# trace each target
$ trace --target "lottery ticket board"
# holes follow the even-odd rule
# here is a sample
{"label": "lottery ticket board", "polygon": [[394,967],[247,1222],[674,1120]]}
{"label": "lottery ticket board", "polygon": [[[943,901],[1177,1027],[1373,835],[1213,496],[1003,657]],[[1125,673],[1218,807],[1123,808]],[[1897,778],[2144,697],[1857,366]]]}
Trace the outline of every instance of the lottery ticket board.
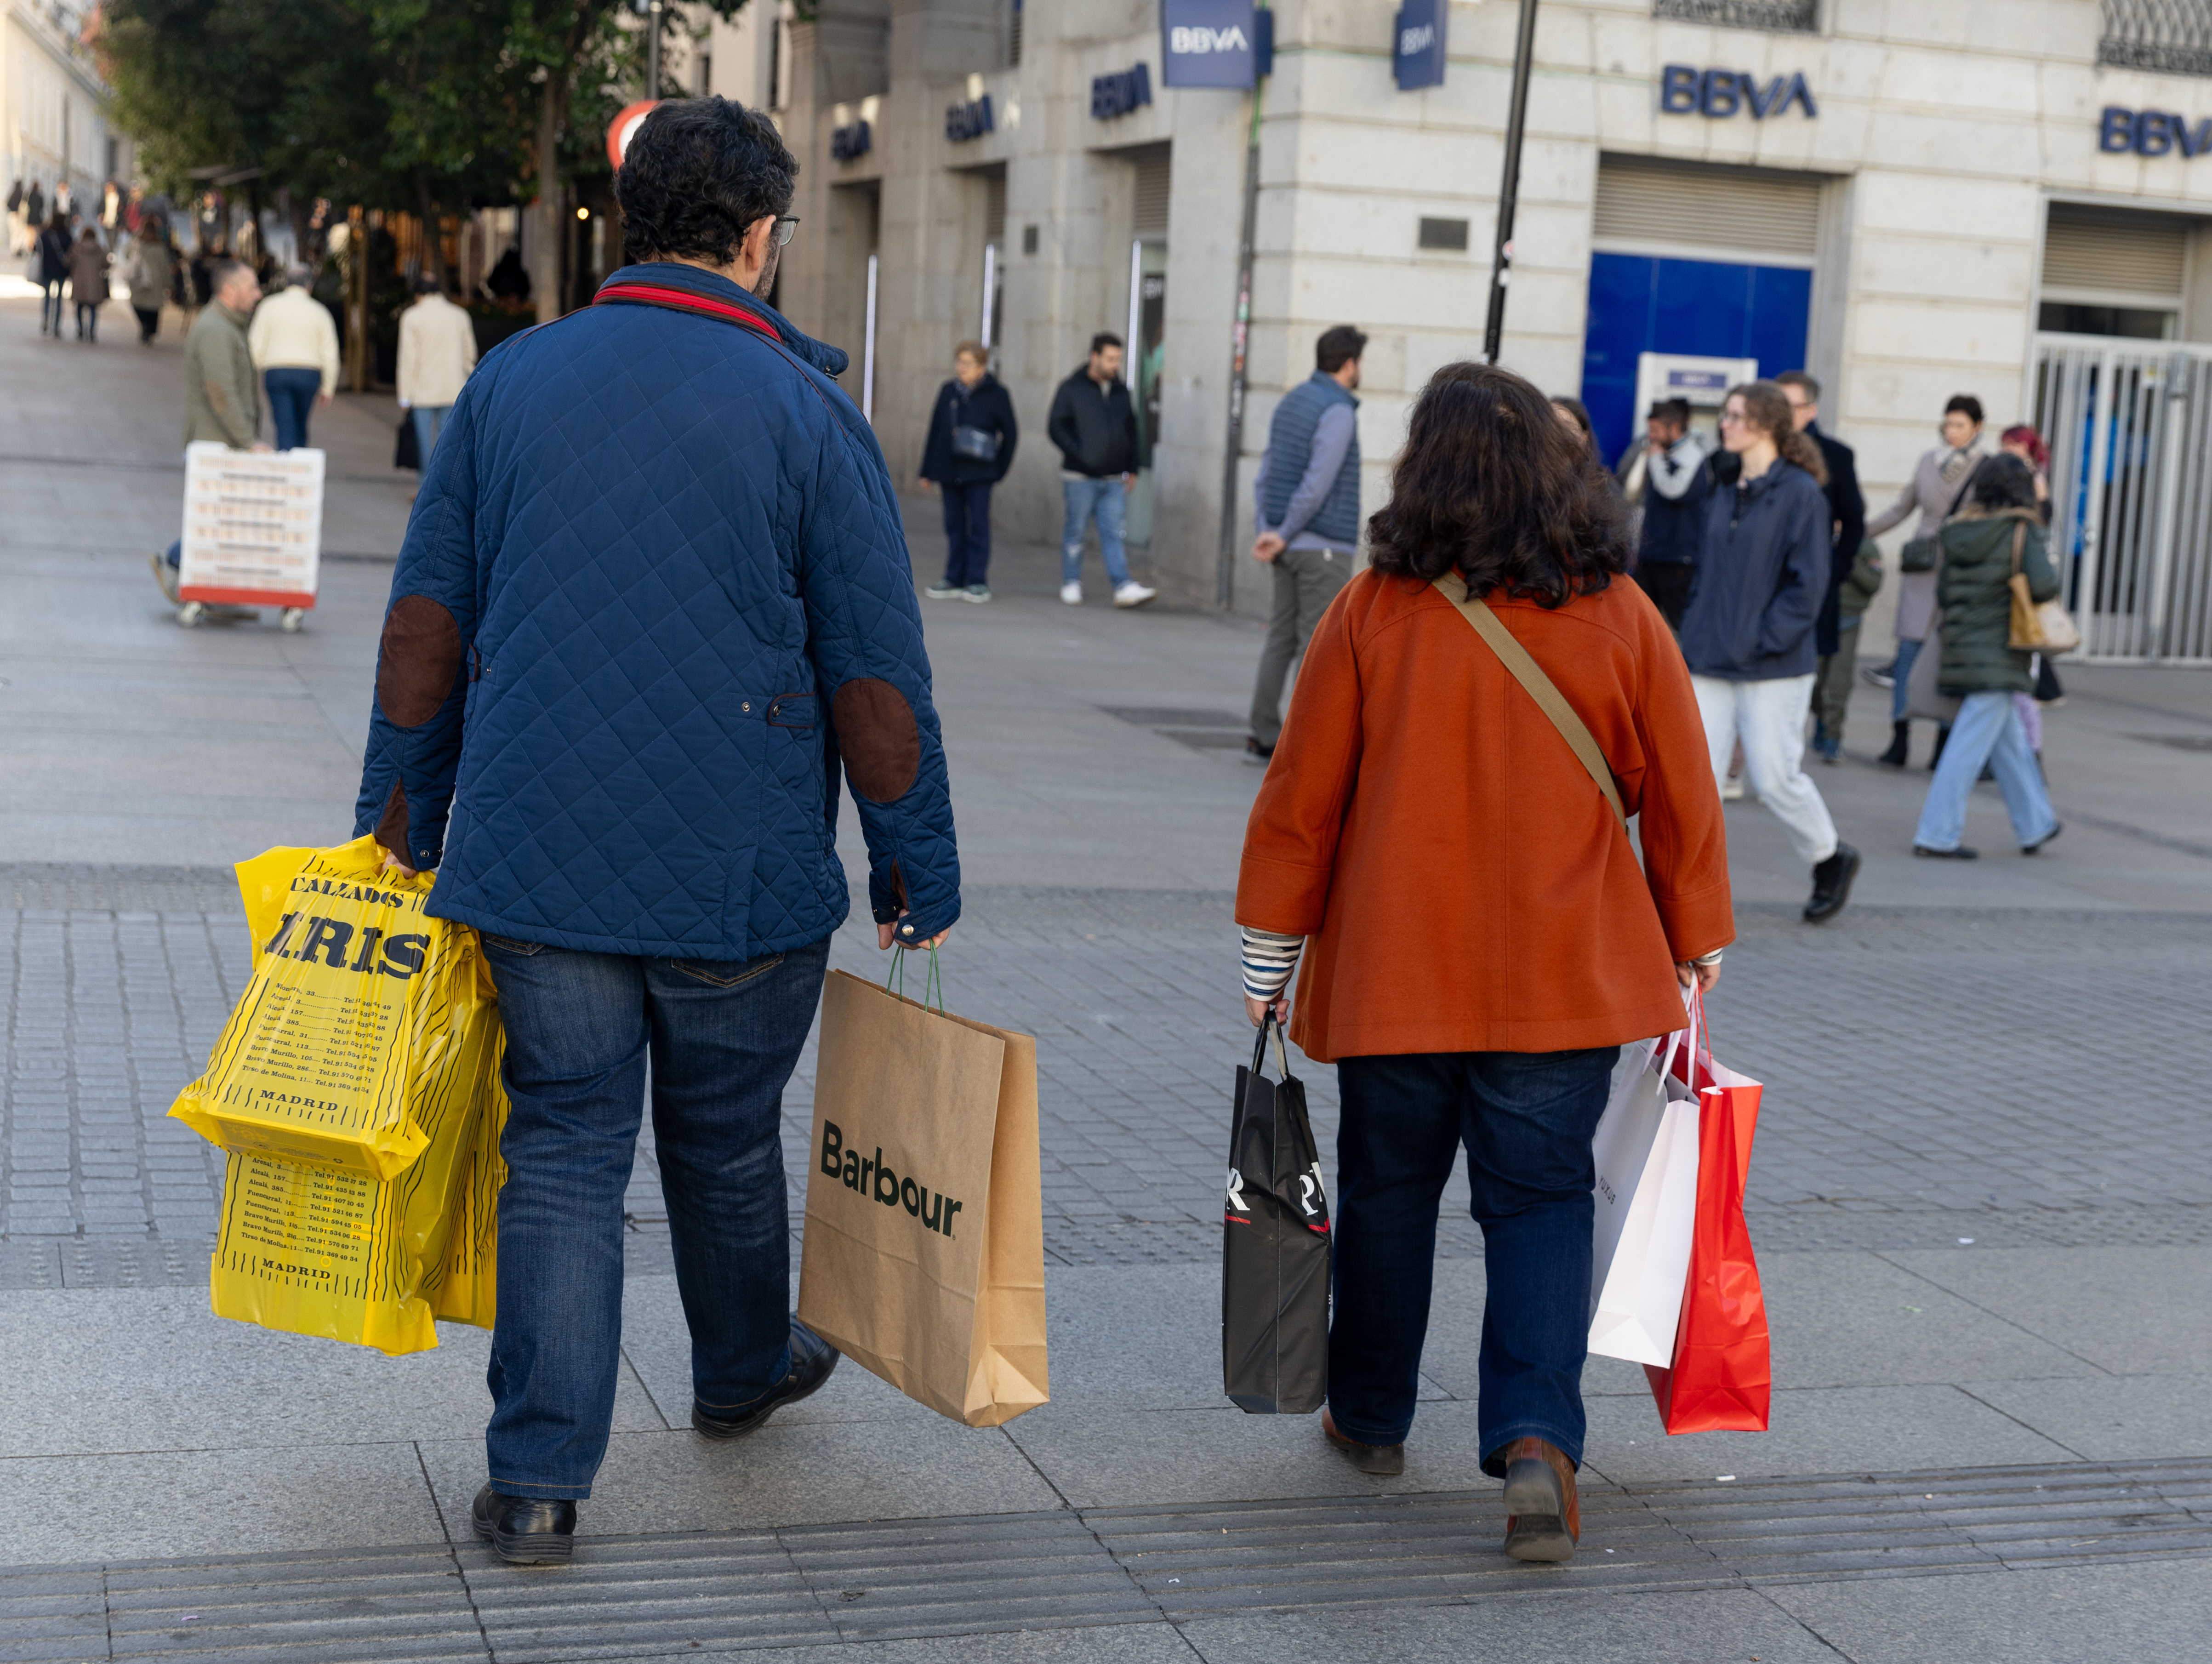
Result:
{"label": "lottery ticket board", "polygon": [[185,601],[308,610],[314,606],[317,593],[325,453],[305,447],[287,452],[240,452],[214,440],[188,445],[179,596]]}

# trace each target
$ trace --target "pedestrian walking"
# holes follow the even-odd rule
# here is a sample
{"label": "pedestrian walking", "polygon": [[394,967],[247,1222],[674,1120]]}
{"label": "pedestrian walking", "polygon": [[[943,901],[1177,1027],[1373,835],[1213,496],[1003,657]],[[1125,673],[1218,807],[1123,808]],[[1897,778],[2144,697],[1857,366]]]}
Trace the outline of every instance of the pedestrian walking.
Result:
{"label": "pedestrian walking", "polygon": [[929,598],[988,603],[988,569],[990,555],[990,501],[993,489],[1011,467],[1019,434],[1011,397],[989,370],[988,348],[971,340],[956,349],[954,376],[939,389],[927,434],[920,477],[941,491],[948,556],[944,578],[924,591]]}
{"label": "pedestrian walking", "polygon": [[780,1101],[810,1029],[848,889],[835,835],[840,762],[865,835],[878,943],[934,945],[960,914],[959,867],[927,654],[892,481],[869,427],[835,380],[848,355],[804,336],[763,301],[787,237],[797,164],[764,113],[712,96],[664,102],[639,125],[616,181],[629,258],[584,309],[504,342],[458,393],[409,521],[383,633],[357,821],[405,869],[438,869],[431,912],[477,926],[501,1006],[507,1098],[485,1485],[472,1504],[473,1529],[508,1561],[564,1562],[607,1444],[621,1360],[624,1196],[648,1082],[678,1287],[692,1338],[693,1429],[714,1440],[740,1436],[823,1383],[839,1354],[792,1317]]}
{"label": "pedestrian walking", "polygon": [[[1815,625],[1815,649],[1823,668],[1838,655],[1841,646],[1842,589],[1856,568],[1866,533],[1866,513],[1852,447],[1826,433],[1819,425],[1820,383],[1802,369],[1785,372],[1775,379],[1790,404],[1792,420],[1798,432],[1813,440],[1820,449],[1827,475],[1824,489],[1830,507],[1832,537],[1827,587]],[[1832,708],[1836,720],[1830,724],[1831,708],[1815,697],[1815,727],[1812,749],[1826,764],[1840,762],[1844,705],[1848,701],[1849,671],[1841,690],[1842,701]]]}
{"label": "pedestrian walking", "polygon": [[1254,483],[1256,533],[1252,556],[1273,568],[1273,611],[1258,669],[1245,751],[1249,759],[1264,763],[1273,756],[1280,734],[1282,687],[1321,617],[1350,578],[1358,546],[1360,519],[1360,457],[1357,430],[1357,390],[1366,336],[1344,324],[1327,330],[1317,338],[1315,373],[1278,403]]}
{"label": "pedestrian walking", "polygon": [[99,308],[110,298],[109,270],[110,258],[94,227],[85,226],[70,252],[69,269],[76,339],[96,343]]}
{"label": "pedestrian walking", "polygon": [[[1462,1144],[1486,1255],[1478,1421],[1483,1471],[1506,1481],[1506,1554],[1537,1562],[1570,1558],[1580,1528],[1575,1485],[1587,1431],[1580,1383],[1590,1309],[1595,1175],[1590,1145],[1620,1044],[1681,1027],[1680,984],[1712,984],[1733,930],[1723,818],[1688,673],[1660,615],[1623,574],[1629,558],[1620,506],[1533,385],[1499,367],[1458,362],[1437,372],[1415,405],[1389,502],[1369,523],[1371,566],[1352,579],[1312,639],[1284,733],[1247,827],[1237,897],[1248,1015],[1258,1024],[1272,1008],[1310,1057],[1338,1065],[1341,1103],[1326,1439],[1366,1473],[1401,1473],[1420,1386],[1439,1200]],[[1641,868],[1623,816],[1640,815]],[[1302,956],[1295,1001],[1281,993]]]}
{"label": "pedestrian walking", "polygon": [[[1905,713],[1907,684],[1936,604],[1935,541],[1945,519],[1960,506],[1967,478],[1987,453],[1980,443],[1984,423],[1984,408],[1974,396],[1959,393],[1947,402],[1940,428],[1941,442],[1920,457],[1912,476],[1893,504],[1868,522],[1868,534],[1879,537],[1917,512],[1917,526],[1900,558],[1896,623],[1897,654],[1888,670],[1869,673],[1869,680],[1892,689],[1893,741],[1878,760],[1889,766],[1904,768],[1910,757],[1910,720]],[[1943,739],[1939,732],[1937,754]]]}
{"label": "pedestrian walking", "polygon": [[1815,725],[1814,749],[1825,765],[1839,765],[1850,696],[1855,680],[1861,623],[1881,585],[1884,569],[1878,544],[1863,537],[1840,586],[1833,587],[1837,608],[1836,649],[1818,656],[1812,704]]}
{"label": "pedestrian walking", "polygon": [[159,332],[161,308],[169,297],[175,281],[176,267],[172,250],[167,244],[166,223],[157,216],[143,217],[137,232],[129,242],[121,273],[139,329],[142,345],[150,346]]}
{"label": "pedestrian walking", "polygon": [[33,179],[25,197],[23,208],[27,250],[34,253],[38,235],[46,223],[47,201],[39,180]]}
{"label": "pedestrian walking", "polygon": [[1061,453],[1064,509],[1061,601],[1071,605],[1082,603],[1081,562],[1085,525],[1094,521],[1116,607],[1140,607],[1155,598],[1158,591],[1133,580],[1127,564],[1124,546],[1125,493],[1134,483],[1139,454],[1136,422],[1129,390],[1121,377],[1124,348],[1119,336],[1103,331],[1093,337],[1086,363],[1067,377],[1056,391],[1048,417],[1047,437]]}
{"label": "pedestrian walking", "polygon": [[1686,399],[1669,398],[1655,402],[1649,410],[1641,459],[1644,486],[1641,523],[1633,576],[1672,629],[1679,631],[1703,529],[1705,503],[1712,489],[1705,442],[1691,429],[1691,410]]}
{"label": "pedestrian walking", "polygon": [[2033,470],[2019,457],[1999,454],[1976,466],[1961,513],[1943,525],[1936,579],[1941,623],[1938,690],[1961,698],[1913,835],[1916,856],[1972,860],[1978,852],[1962,844],[1970,794],[1985,764],[1995,774],[2021,853],[2036,854],[2062,830],[2014,704],[2014,695],[2032,691],[2031,653],[2009,647],[2015,573],[2025,576],[2031,598],[2038,604],[2056,598],[2061,587],[2038,512]]}
{"label": "pedestrian walking", "polygon": [[24,208],[28,196],[24,180],[19,176],[13,180],[5,202],[9,228],[9,252],[11,257],[20,257],[29,250],[31,241]]}
{"label": "pedestrian walking", "polygon": [[1703,719],[1717,786],[1740,743],[1749,788],[1783,823],[1796,856],[1812,868],[1812,892],[1802,917],[1814,924],[1831,919],[1844,907],[1861,864],[1859,852],[1840,841],[1823,797],[1802,768],[1805,729],[1816,672],[1814,626],[1826,592],[1832,532],[1823,457],[1812,439],[1796,429],[1784,391],[1771,381],[1759,381],[1730,389],[1719,417],[1723,447],[1739,462],[1735,478],[1711,495],[1680,637]]}
{"label": "pedestrian walking", "polygon": [[[248,342],[249,320],[262,292],[250,266],[218,256],[209,264],[212,302],[196,317],[185,342],[183,371],[185,397],[185,445],[214,440],[238,450],[268,449],[259,440],[260,390]],[[172,604],[179,601],[181,541],[152,557],[154,576]]]}
{"label": "pedestrian walking", "polygon": [[311,295],[312,272],[304,264],[295,264],[284,275],[284,286],[263,301],[254,313],[249,331],[249,343],[254,361],[260,368],[276,433],[276,449],[287,451],[307,446],[309,418],[313,410],[333,402],[340,372],[340,344],[331,314]]}
{"label": "pedestrian walking", "polygon": [[427,476],[435,446],[451,410],[476,365],[477,354],[473,320],[467,311],[447,298],[437,279],[426,275],[416,282],[416,300],[399,318],[397,379],[398,404],[415,425],[421,468]]}
{"label": "pedestrian walking", "polygon": [[36,280],[42,288],[41,334],[60,338],[64,313],[64,286],[69,280],[74,246],[64,212],[56,210],[39,235],[34,259]]}

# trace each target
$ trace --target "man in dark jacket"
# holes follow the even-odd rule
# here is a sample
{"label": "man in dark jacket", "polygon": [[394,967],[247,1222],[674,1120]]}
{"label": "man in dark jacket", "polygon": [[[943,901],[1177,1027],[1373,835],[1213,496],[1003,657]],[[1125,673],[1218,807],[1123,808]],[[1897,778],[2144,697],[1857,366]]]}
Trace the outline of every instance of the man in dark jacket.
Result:
{"label": "man in dark jacket", "polygon": [[1803,771],[1804,728],[1814,680],[1814,625],[1827,583],[1831,532],[1819,450],[1793,427],[1782,392],[1770,381],[1731,389],[1720,416],[1723,447],[1740,464],[1733,482],[1716,488],[1706,506],[1705,526],[1679,637],[1705,726],[1717,782],[1724,779],[1733,750],[1741,744],[1749,786],[1786,829],[1794,851],[1813,868],[1813,891],[1802,917],[1820,923],[1843,909],[1861,861],[1857,851],[1840,841],[1821,793]]}
{"label": "man in dark jacket", "polygon": [[940,387],[927,436],[919,477],[942,491],[948,550],[945,579],[924,591],[930,598],[987,603],[992,598],[987,580],[990,547],[989,504],[992,489],[1010,468],[1018,436],[1012,399],[988,368],[988,348],[971,340],[956,349],[955,377]]}
{"label": "man in dark jacket", "polygon": [[1316,368],[1309,380],[1289,391],[1277,405],[1254,485],[1256,530],[1253,557],[1273,568],[1273,605],[1270,626],[1261,658],[1246,746],[1247,759],[1263,763],[1270,759],[1280,733],[1282,685],[1322,616],[1351,576],[1361,526],[1356,389],[1366,336],[1349,325],[1326,330],[1316,341]]}
{"label": "man in dark jacket", "polygon": [[1116,607],[1142,606],[1155,598],[1156,591],[1133,580],[1126,562],[1123,539],[1126,489],[1133,484],[1138,460],[1138,438],[1133,407],[1127,385],[1120,378],[1124,348],[1119,337],[1103,331],[1093,337],[1086,365],[1071,374],[1057,390],[1048,417],[1047,437],[1061,453],[1064,505],[1062,602],[1082,604],[1081,560],[1085,525],[1094,519]]}
{"label": "man in dark jacket", "polygon": [[[1854,449],[1821,430],[1818,425],[1820,383],[1804,370],[1794,370],[1775,378],[1791,406],[1792,419],[1798,431],[1814,440],[1828,471],[1825,490],[1829,502],[1834,533],[1826,592],[1815,624],[1815,651],[1824,669],[1840,650],[1842,588],[1852,572],[1865,534],[1866,507],[1856,472]],[[1817,719],[1812,748],[1828,763],[1840,758],[1842,728]]]}
{"label": "man in dark jacket", "polygon": [[640,125],[617,180],[629,258],[586,309],[504,342],[467,381],[427,468],[398,562],[382,637],[356,833],[373,831],[398,867],[439,870],[429,911],[478,929],[505,1023],[506,1130],[487,1485],[474,1502],[474,1528],[508,1560],[562,1561],[607,1443],[619,1364],[623,1205],[647,1074],[678,1286],[693,1339],[694,1429],[714,1439],[741,1436],[826,1379],[838,1355],[787,1314],[788,1233],[779,1102],[808,1031],[848,890],[834,836],[840,760],[865,832],[878,943],[933,946],[960,914],[959,871],[930,671],[891,480],[869,427],[833,380],[847,355],[805,337],[762,301],[788,232],[796,164],[764,114],[715,97],[665,102]]}
{"label": "man in dark jacket", "polygon": [[1654,602],[1670,627],[1680,630],[1703,527],[1705,504],[1712,487],[1705,443],[1690,428],[1691,410],[1686,400],[1674,398],[1655,402],[1647,416],[1643,508],[1635,580]]}

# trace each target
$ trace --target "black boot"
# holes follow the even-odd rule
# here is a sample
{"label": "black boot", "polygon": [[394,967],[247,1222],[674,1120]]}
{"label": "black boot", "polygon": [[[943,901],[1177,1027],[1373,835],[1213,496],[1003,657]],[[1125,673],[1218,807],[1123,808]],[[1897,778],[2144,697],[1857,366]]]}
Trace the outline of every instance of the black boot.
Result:
{"label": "black boot", "polygon": [[1881,764],[1899,768],[1905,767],[1909,759],[1910,723],[1909,720],[1899,720],[1893,723],[1893,738],[1889,746],[1877,759]]}
{"label": "black boot", "polygon": [[1814,890],[1802,916],[1807,922],[1822,923],[1834,916],[1844,908],[1861,865],[1861,855],[1852,846],[1839,842],[1835,853],[1813,868]]}
{"label": "black boot", "polygon": [[1938,767],[1944,750],[1951,733],[1951,726],[1947,724],[1939,724],[1935,747],[1927,766],[1931,773]]}

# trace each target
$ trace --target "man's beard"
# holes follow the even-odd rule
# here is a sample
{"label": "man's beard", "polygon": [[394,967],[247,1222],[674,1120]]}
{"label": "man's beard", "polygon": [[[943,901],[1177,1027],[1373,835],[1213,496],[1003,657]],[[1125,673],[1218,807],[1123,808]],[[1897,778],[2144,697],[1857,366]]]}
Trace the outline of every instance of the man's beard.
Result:
{"label": "man's beard", "polygon": [[771,241],[768,248],[761,270],[751,289],[757,297],[766,301],[771,293],[779,266],[781,247]]}

